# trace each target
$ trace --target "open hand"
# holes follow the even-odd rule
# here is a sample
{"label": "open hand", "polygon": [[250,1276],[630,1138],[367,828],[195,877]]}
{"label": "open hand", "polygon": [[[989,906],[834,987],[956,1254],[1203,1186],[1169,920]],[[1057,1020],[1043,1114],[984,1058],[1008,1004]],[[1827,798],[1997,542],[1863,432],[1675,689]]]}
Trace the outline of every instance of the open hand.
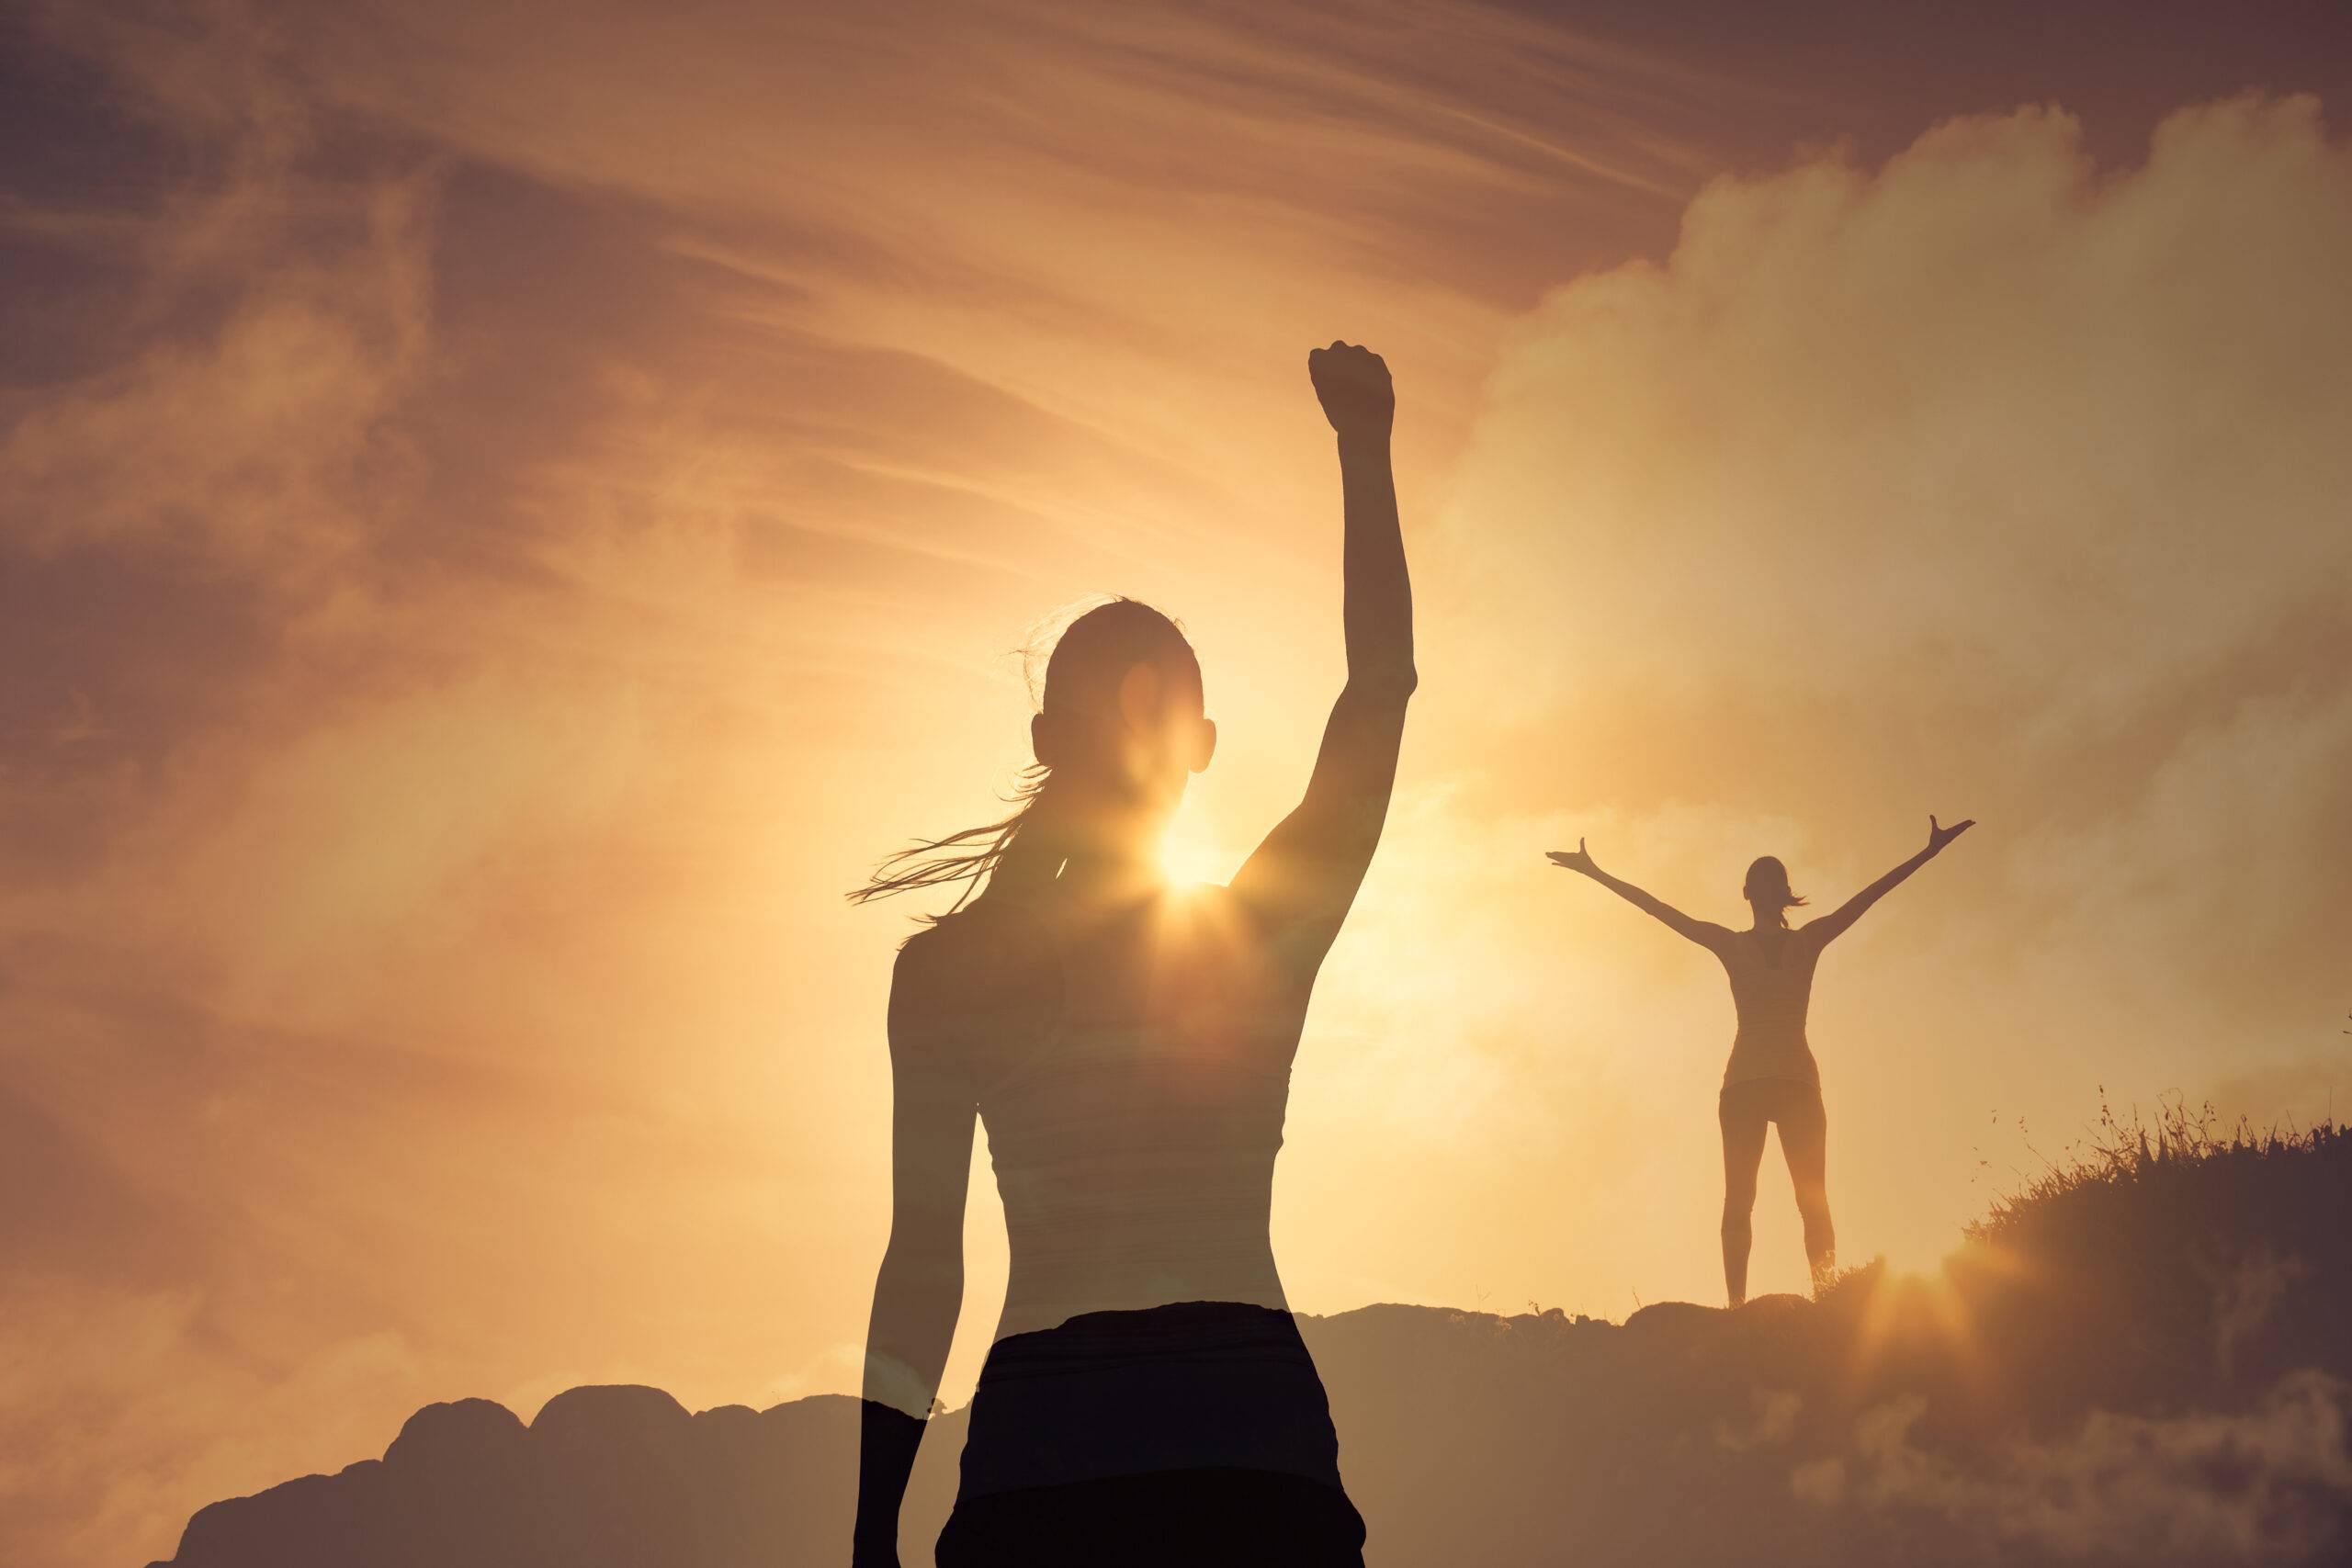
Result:
{"label": "open hand", "polygon": [[1964,819],[1948,828],[1939,826],[1936,818],[1930,814],[1930,834],[1928,847],[1929,853],[1938,852],[1951,841],[1976,824],[1973,819]]}
{"label": "open hand", "polygon": [[1322,407],[1334,430],[1342,437],[1385,436],[1393,424],[1394,395],[1389,371],[1381,356],[1364,347],[1336,341],[1328,347],[1310,350],[1308,356],[1309,375]]}
{"label": "open hand", "polygon": [[1578,872],[1589,875],[1598,875],[1599,869],[1585,847],[1585,840],[1580,837],[1577,850],[1571,852],[1560,851],[1547,852],[1546,858],[1561,868]]}

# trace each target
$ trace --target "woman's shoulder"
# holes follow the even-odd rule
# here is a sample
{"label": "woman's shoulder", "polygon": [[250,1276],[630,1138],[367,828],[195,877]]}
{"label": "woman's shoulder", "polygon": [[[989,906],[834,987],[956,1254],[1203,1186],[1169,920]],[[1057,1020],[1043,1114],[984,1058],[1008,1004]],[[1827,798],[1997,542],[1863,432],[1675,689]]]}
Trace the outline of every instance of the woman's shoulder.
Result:
{"label": "woman's shoulder", "polygon": [[1023,906],[983,897],[938,919],[909,939],[900,948],[894,971],[894,1005],[933,1006],[962,1010],[1009,995],[1035,990],[1035,981],[1056,958],[1056,947],[1043,922]]}

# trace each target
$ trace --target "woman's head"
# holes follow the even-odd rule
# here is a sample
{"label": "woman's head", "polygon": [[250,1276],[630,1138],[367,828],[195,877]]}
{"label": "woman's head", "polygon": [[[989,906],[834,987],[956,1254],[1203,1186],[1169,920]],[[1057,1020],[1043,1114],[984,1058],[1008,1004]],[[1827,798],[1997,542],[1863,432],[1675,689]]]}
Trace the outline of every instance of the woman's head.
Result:
{"label": "woman's head", "polygon": [[1205,769],[1214,751],[1216,729],[1204,714],[1201,672],[1193,649],[1172,619],[1138,601],[1118,599],[1089,610],[1065,628],[1047,662],[1039,711],[1031,724],[1036,762],[1050,772],[1065,803],[1095,817],[1163,818],[1180,804],[1188,774]]}
{"label": "woman's head", "polygon": [[1758,923],[1786,923],[1785,909],[1804,905],[1807,901],[1792,891],[1789,876],[1783,863],[1776,857],[1767,855],[1756,859],[1747,870],[1742,890],[1743,896],[1754,908]]}
{"label": "woman's head", "polygon": [[848,895],[854,902],[958,881],[967,884],[953,908],[959,908],[988,881],[992,886],[1050,883],[1070,853],[1092,844],[1114,849],[1153,842],[1181,802],[1188,775],[1206,768],[1215,750],[1216,728],[1204,715],[1199,662],[1173,620],[1136,600],[1116,599],[1083,613],[1065,627],[1048,660],[1032,734],[1035,761],[1013,791],[1014,812],[1000,820],[913,845],[887,859],[865,886]]}

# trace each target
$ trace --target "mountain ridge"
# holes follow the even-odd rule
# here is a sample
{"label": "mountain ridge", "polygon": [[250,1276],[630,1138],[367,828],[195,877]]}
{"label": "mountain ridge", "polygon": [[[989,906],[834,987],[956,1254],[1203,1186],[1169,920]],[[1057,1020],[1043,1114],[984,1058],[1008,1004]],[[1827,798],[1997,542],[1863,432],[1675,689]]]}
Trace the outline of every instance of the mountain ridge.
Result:
{"label": "mountain ridge", "polygon": [[[1867,1266],[1836,1278],[1815,1299],[1764,1296],[1736,1310],[1658,1302],[1616,1324],[1553,1311],[1512,1315],[1389,1303],[1297,1321],[1329,1392],[1344,1479],[1371,1531],[1366,1560],[1379,1565],[1738,1561],[1757,1568],[1874,1564],[2322,1563],[2352,1546],[2352,1141],[2333,1127],[2283,1138],[2123,1137],[1995,1211],[1932,1279]],[[594,1384],[556,1394],[528,1422],[489,1400],[436,1403],[410,1416],[381,1457],[199,1509],[164,1568],[723,1568],[847,1562],[859,1400],[837,1394],[690,1412],[662,1390]],[[952,1503],[967,1410],[934,1417],[902,1512],[901,1561],[923,1564]]]}

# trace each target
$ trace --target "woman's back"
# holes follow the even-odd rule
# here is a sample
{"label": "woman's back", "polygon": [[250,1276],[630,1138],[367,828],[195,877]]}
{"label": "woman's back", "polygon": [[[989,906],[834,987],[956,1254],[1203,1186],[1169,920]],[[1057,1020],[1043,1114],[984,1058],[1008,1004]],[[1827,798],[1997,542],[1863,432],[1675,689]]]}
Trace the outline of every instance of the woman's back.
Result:
{"label": "woman's back", "polygon": [[1198,886],[1136,899],[1114,910],[1082,913],[1048,903],[983,899],[917,942],[961,949],[953,966],[967,976],[966,1016],[983,1021],[963,1043],[1006,1217],[1011,1267],[999,1337],[1056,1325],[1079,1314],[1202,1300],[1284,1305],[1269,1239],[1272,1185],[1305,998],[1266,962],[1252,921],[1227,889]]}
{"label": "woman's back", "polygon": [[1726,970],[1737,1016],[1737,1029],[1724,1079],[1725,1085],[1759,1079],[1781,1079],[1818,1084],[1818,1070],[1805,1033],[1810,991],[1821,948],[1805,929],[1758,929],[1728,932],[1713,945]]}

